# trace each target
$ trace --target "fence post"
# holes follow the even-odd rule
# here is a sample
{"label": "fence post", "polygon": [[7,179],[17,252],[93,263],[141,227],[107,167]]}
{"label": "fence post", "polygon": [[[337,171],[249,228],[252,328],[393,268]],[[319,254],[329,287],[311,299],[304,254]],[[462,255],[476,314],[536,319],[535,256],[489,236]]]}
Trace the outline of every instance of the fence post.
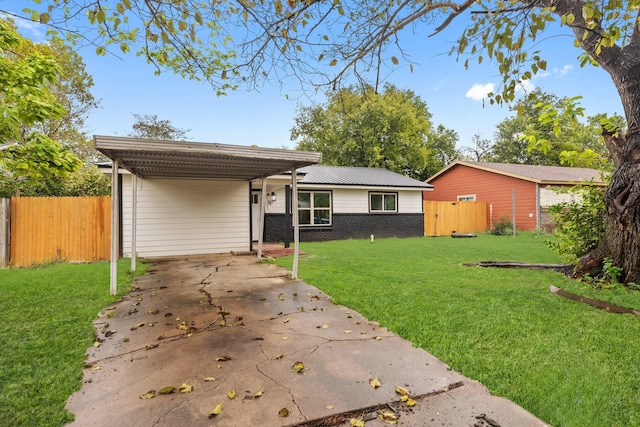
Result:
{"label": "fence post", "polygon": [[11,207],[10,199],[6,198],[0,198],[0,268],[5,268],[9,266],[10,258],[10,205]]}

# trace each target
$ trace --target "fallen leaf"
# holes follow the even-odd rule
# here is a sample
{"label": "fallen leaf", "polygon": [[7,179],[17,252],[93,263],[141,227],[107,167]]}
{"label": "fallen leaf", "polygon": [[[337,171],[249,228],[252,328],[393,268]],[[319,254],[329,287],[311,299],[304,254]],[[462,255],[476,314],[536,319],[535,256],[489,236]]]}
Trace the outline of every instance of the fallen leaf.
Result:
{"label": "fallen leaf", "polygon": [[266,301],[266,298],[262,297],[258,299],[260,300],[258,301]]}
{"label": "fallen leaf", "polygon": [[148,309],[147,312],[149,314],[154,314],[154,315],[159,313],[159,310],[157,309]]}
{"label": "fallen leaf", "polygon": [[215,381],[215,378],[213,377],[203,377],[203,380],[206,381]]}
{"label": "fallen leaf", "polygon": [[397,393],[401,395],[410,395],[410,391],[407,389],[403,387],[396,385],[395,388],[396,393]]}
{"label": "fallen leaf", "polygon": [[160,345],[158,344],[149,344],[144,348],[147,350],[149,350],[157,348]]}
{"label": "fallen leaf", "polygon": [[297,309],[300,311],[304,312],[305,311],[304,306],[301,306]]}
{"label": "fallen leaf", "polygon": [[407,395],[403,395],[400,397],[400,401],[405,402],[407,402],[409,400],[409,396]]}
{"label": "fallen leaf", "polygon": [[325,404],[325,408],[329,410],[331,410],[335,407],[332,405],[328,405],[330,404],[326,405]]}
{"label": "fallen leaf", "polygon": [[350,421],[351,426],[358,427],[365,427],[365,421],[360,419],[355,419],[351,418]]}
{"label": "fallen leaf", "polygon": [[123,340],[122,341],[126,343],[129,342],[129,338],[123,338]]}
{"label": "fallen leaf", "polygon": [[102,368],[102,366],[91,366],[90,369],[92,371],[101,370]]}
{"label": "fallen leaf", "polygon": [[375,336],[374,339],[380,341],[382,338],[379,336]]}
{"label": "fallen leaf", "polygon": [[289,338],[287,336],[283,336],[282,338],[283,340],[287,340]]}
{"label": "fallen leaf", "polygon": [[377,377],[369,380],[369,384],[375,389],[379,388],[382,385],[378,378]]}
{"label": "fallen leaf", "polygon": [[317,301],[319,300],[319,296],[315,295],[313,296],[312,296],[308,299],[311,301]]}
{"label": "fallen leaf", "polygon": [[283,323],[285,323],[285,324],[289,322],[291,320],[288,318],[286,319],[285,319]]}
{"label": "fallen leaf", "polygon": [[225,356],[217,357],[216,357],[215,361],[228,361],[232,359],[233,358],[229,355],[223,355]]}
{"label": "fallen leaf", "polygon": [[168,386],[166,387],[165,387],[158,392],[161,394],[170,394],[175,392],[176,390],[177,389],[173,386]]}
{"label": "fallen leaf", "polygon": [[349,314],[348,313],[347,318],[353,318],[353,316]]}
{"label": "fallen leaf", "polygon": [[289,410],[286,408],[282,408],[278,413],[280,417],[288,417],[289,413]]}
{"label": "fallen leaf", "polygon": [[278,297],[282,302],[284,299],[284,294],[282,293],[280,293]]}
{"label": "fallen leaf", "polygon": [[322,329],[326,329],[330,327],[330,325],[326,323],[322,325]]}
{"label": "fallen leaf", "polygon": [[256,398],[257,398],[261,397],[264,393],[264,391],[262,390],[258,391],[254,396]]}
{"label": "fallen leaf", "polygon": [[293,372],[299,373],[305,368],[303,362],[299,361],[297,361],[292,367],[292,369],[295,371]]}
{"label": "fallen leaf", "polygon": [[232,391],[231,389],[231,391],[227,393],[228,398],[230,399],[234,399],[236,396],[236,392],[234,388]]}
{"label": "fallen leaf", "polygon": [[223,320],[219,322],[219,326],[226,326],[226,324],[225,320]]}
{"label": "fallen leaf", "polygon": [[216,405],[216,406],[209,414],[209,418],[212,418],[216,416],[221,414],[223,410],[224,406],[221,402],[220,404]]}
{"label": "fallen leaf", "polygon": [[391,424],[397,424],[398,422],[398,417],[394,414],[390,412],[384,412],[379,415],[379,419],[386,423]]}
{"label": "fallen leaf", "polygon": [[115,334],[118,331],[112,330],[108,330],[110,331],[106,331],[104,335],[106,336],[104,337],[109,337]]}
{"label": "fallen leaf", "polygon": [[187,326],[185,322],[182,322],[178,324],[177,328],[181,330],[187,330],[188,327]]}
{"label": "fallen leaf", "polygon": [[366,331],[359,332],[361,333],[359,334],[363,335],[367,333]]}
{"label": "fallen leaf", "polygon": [[344,332],[345,334],[349,334],[353,331],[349,330],[345,330]]}
{"label": "fallen leaf", "polygon": [[109,318],[113,318],[115,315],[115,313],[111,312],[107,314],[108,319]]}
{"label": "fallen leaf", "polygon": [[406,405],[409,407],[415,406],[416,405],[416,401],[414,399],[410,398],[408,398],[407,402],[406,400]]}
{"label": "fallen leaf", "polygon": [[155,390],[151,390],[147,392],[147,393],[140,396],[138,396],[142,399],[150,399],[156,396],[157,392]]}
{"label": "fallen leaf", "polygon": [[130,328],[132,331],[136,330],[141,327],[145,325],[145,324],[143,321],[142,323],[138,323],[138,324],[133,326]]}
{"label": "fallen leaf", "polygon": [[275,359],[282,359],[284,356],[284,354],[281,354],[277,355]]}
{"label": "fallen leaf", "polygon": [[101,342],[95,341],[93,345],[93,347],[97,348],[98,347],[102,344],[99,343]]}
{"label": "fallen leaf", "polygon": [[189,393],[193,390],[193,386],[190,385],[186,383],[185,383],[178,387],[178,390],[179,392],[184,394]]}

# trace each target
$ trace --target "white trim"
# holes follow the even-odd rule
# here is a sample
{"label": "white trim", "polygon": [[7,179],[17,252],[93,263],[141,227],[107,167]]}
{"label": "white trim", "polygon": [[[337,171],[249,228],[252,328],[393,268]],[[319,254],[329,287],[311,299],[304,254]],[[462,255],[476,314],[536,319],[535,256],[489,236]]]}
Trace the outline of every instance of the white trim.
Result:
{"label": "white trim", "polygon": [[119,197],[118,186],[118,159],[114,159],[112,171],[111,193],[112,197],[111,204],[111,236],[110,259],[110,295],[117,295],[117,272],[118,250],[119,223],[118,219],[119,213],[119,205],[118,201]]}

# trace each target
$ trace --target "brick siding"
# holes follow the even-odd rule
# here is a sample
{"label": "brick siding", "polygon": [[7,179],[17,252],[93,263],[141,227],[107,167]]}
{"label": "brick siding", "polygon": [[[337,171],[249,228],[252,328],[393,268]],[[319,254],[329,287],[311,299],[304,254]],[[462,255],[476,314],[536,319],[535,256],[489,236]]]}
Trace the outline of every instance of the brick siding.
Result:
{"label": "brick siding", "polygon": [[[329,227],[300,227],[300,241],[317,241],[340,240],[352,238],[369,238],[372,233],[376,238],[395,237],[419,237],[424,235],[424,216],[421,212],[412,214],[332,214],[333,225]],[[265,241],[272,242],[284,241],[284,230],[285,214],[265,214]]]}

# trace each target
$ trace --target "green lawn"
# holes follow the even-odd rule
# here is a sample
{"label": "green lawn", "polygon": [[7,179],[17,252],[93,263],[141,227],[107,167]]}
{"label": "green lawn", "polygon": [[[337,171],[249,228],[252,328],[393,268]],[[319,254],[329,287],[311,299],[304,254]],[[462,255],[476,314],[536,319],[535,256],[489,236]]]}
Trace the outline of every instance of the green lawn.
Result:
{"label": "green lawn", "polygon": [[[109,264],[105,262],[87,264],[54,264],[37,268],[0,270],[0,426],[60,426],[73,420],[73,415],[64,409],[68,397],[81,387],[85,352],[94,342],[94,329],[91,322],[105,306],[120,298],[109,296]],[[119,290],[121,295],[130,289],[126,284],[133,280],[127,272],[131,260],[122,260],[119,264]],[[141,264],[137,270],[141,273],[146,267]]]}
{"label": "green lawn", "polygon": [[[308,283],[317,286],[339,303],[355,309],[436,356],[459,372],[483,383],[495,394],[507,397],[554,426],[640,426],[640,316],[612,314],[550,294],[549,284],[640,310],[640,292],[623,290],[592,291],[587,285],[572,281],[560,274],[548,271],[463,267],[462,263],[493,260],[557,263],[562,261],[543,244],[545,237],[523,232],[518,237],[481,235],[474,239],[431,238],[355,240],[301,244],[301,249],[309,253],[301,257],[299,276]],[[281,265],[291,268],[291,257],[276,260]]]}

